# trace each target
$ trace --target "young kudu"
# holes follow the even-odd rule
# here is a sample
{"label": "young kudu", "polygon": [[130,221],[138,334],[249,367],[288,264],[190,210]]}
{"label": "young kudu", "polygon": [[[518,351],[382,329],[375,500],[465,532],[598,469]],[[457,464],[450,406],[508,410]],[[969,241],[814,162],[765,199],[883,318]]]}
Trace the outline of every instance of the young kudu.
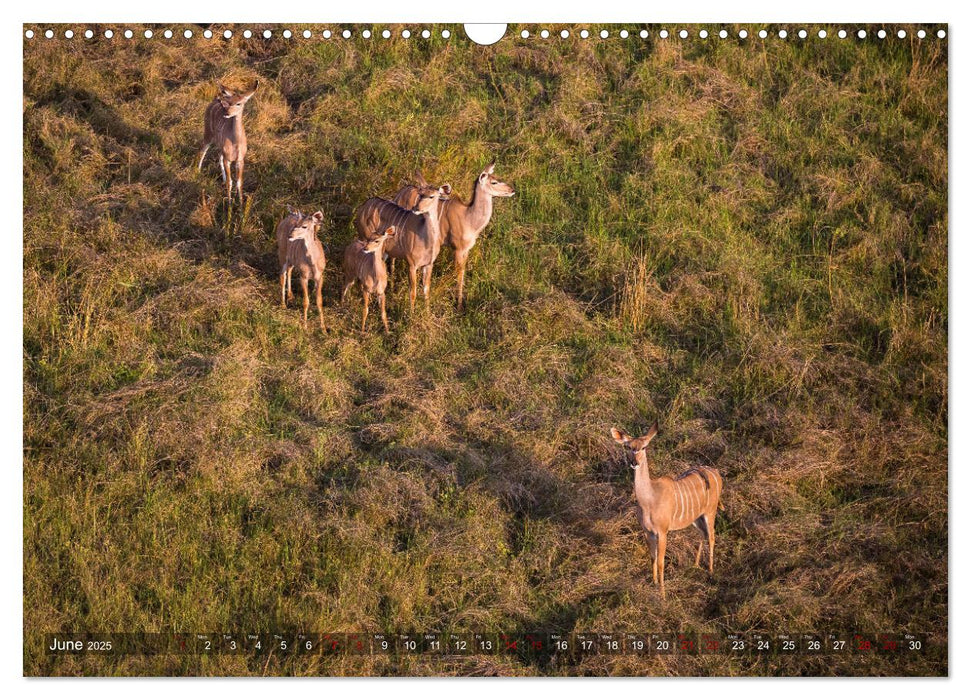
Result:
{"label": "young kudu", "polygon": [[[494,176],[495,163],[492,163],[475,179],[471,203],[466,204],[454,198],[442,203],[439,208],[440,216],[439,226],[443,245],[447,245],[454,250],[456,272],[458,287],[458,309],[462,310],[464,298],[464,279],[468,257],[480,234],[489,223],[493,210],[493,197],[512,197],[515,193],[512,187]],[[401,189],[395,196],[395,202],[405,208],[413,207],[417,200],[420,187],[427,186],[420,172],[417,176],[418,186],[409,185]]]}
{"label": "young kudu", "polygon": [[379,237],[366,241],[356,238],[345,248],[343,265],[344,269],[344,285],[341,296],[342,303],[353,284],[359,281],[363,299],[362,323],[361,330],[365,331],[369,308],[372,295],[376,296],[378,300],[384,331],[389,332],[385,301],[385,291],[387,284],[387,271],[383,256],[383,249],[386,241],[395,236],[395,226],[390,226]]}
{"label": "young kudu", "polygon": [[410,308],[413,312],[417,293],[417,275],[420,270],[422,277],[422,286],[426,309],[429,305],[429,296],[432,267],[439,254],[441,246],[438,202],[448,199],[452,187],[447,184],[438,187],[427,185],[420,188],[415,205],[410,209],[403,208],[390,201],[374,197],[369,199],[357,209],[354,223],[360,240],[372,240],[378,231],[383,231],[394,225],[397,234],[385,244],[385,252],[393,259],[406,259],[409,268],[410,290]]}
{"label": "young kudu", "polygon": [[322,290],[323,274],[326,262],[323,247],[317,236],[317,232],[323,219],[323,214],[319,211],[310,216],[305,216],[297,211],[292,211],[276,226],[276,234],[280,266],[281,306],[286,309],[288,299],[292,301],[292,274],[295,269],[300,277],[303,294],[303,320],[305,326],[308,318],[309,300],[308,284],[310,279],[314,279],[316,303],[321,330],[326,331],[323,317],[322,300]]}
{"label": "young kudu", "polygon": [[219,94],[207,108],[205,115],[204,136],[198,155],[198,167],[200,171],[208,149],[213,145],[220,151],[220,167],[223,181],[226,185],[226,196],[231,199],[233,178],[231,166],[235,162],[237,192],[241,201],[243,196],[243,178],[244,162],[247,149],[247,141],[243,123],[243,108],[255,92],[259,84],[258,79],[250,92],[240,94],[219,84]]}
{"label": "young kudu", "polygon": [[[633,438],[622,430],[611,428],[611,436],[633,453],[636,462],[630,466],[634,469],[634,487],[638,518],[648,537],[653,561],[653,581],[658,584],[660,570],[660,593],[665,598],[664,579],[665,551],[668,532],[695,525],[707,542],[709,558],[708,564],[709,572],[713,571],[713,555],[715,540],[715,517],[719,507],[723,483],[720,474],[714,469],[702,466],[692,467],[673,479],[669,477],[650,478],[647,446],[657,433],[658,425],[656,421],[648,432],[640,438]],[[703,540],[699,545],[695,564],[700,565]]]}

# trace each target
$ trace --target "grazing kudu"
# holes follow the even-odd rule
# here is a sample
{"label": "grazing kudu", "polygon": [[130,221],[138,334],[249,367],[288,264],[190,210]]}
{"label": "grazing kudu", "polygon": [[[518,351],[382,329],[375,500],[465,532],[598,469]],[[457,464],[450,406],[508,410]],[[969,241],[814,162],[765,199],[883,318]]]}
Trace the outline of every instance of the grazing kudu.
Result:
{"label": "grazing kudu", "polygon": [[406,260],[409,268],[410,290],[410,308],[413,312],[417,293],[417,275],[420,270],[422,277],[422,286],[426,309],[429,305],[430,282],[432,267],[440,252],[441,238],[439,227],[439,201],[448,199],[452,189],[448,183],[438,187],[427,185],[420,188],[415,205],[410,209],[403,208],[390,201],[374,197],[369,199],[359,207],[355,215],[355,226],[360,240],[372,239],[377,231],[383,231],[394,225],[397,234],[385,245],[385,251],[392,260],[397,258]]}
{"label": "grazing kudu", "polygon": [[204,137],[198,153],[198,167],[200,171],[208,149],[213,145],[220,151],[220,167],[223,181],[226,185],[226,196],[231,199],[233,178],[231,166],[235,162],[237,192],[241,200],[243,196],[243,178],[244,162],[247,149],[247,141],[243,123],[243,109],[246,103],[254,94],[259,84],[258,79],[252,89],[245,93],[237,93],[219,84],[219,94],[208,106],[205,114]]}
{"label": "grazing kudu", "polygon": [[[455,198],[441,204],[439,225],[444,243],[454,250],[456,272],[458,287],[458,309],[462,310],[464,298],[464,279],[468,257],[480,234],[488,224],[493,212],[493,197],[511,197],[516,193],[510,185],[497,179],[494,175],[495,163],[492,163],[475,179],[471,203],[466,204]],[[419,186],[409,185],[398,191],[394,201],[403,207],[412,207],[417,200],[419,187],[427,185],[419,172],[416,178]]]}
{"label": "grazing kudu", "polygon": [[323,247],[316,235],[324,215],[319,211],[310,216],[305,216],[297,211],[292,211],[276,226],[276,233],[280,265],[281,305],[286,309],[287,299],[293,300],[292,285],[292,274],[295,269],[299,273],[303,295],[303,318],[305,326],[308,318],[309,300],[308,284],[310,279],[314,279],[316,303],[321,330],[326,331],[323,317],[322,300],[322,290],[323,274],[326,262]]}
{"label": "grazing kudu", "polygon": [[376,296],[378,300],[384,331],[389,332],[385,301],[385,291],[387,284],[387,271],[383,256],[383,248],[386,241],[395,236],[395,226],[390,226],[379,237],[366,241],[356,238],[344,250],[344,285],[341,296],[342,304],[351,286],[356,282],[360,284],[363,300],[362,325],[360,330],[365,331],[369,308],[372,295]]}
{"label": "grazing kudu", "polygon": [[[647,446],[657,433],[658,425],[656,421],[644,437],[634,438],[618,428],[610,428],[613,439],[632,451],[636,462],[630,466],[634,469],[634,488],[638,517],[649,539],[653,561],[653,581],[658,584],[660,571],[660,593],[665,598],[664,579],[665,551],[668,532],[695,525],[707,542],[709,556],[708,569],[713,572],[713,555],[715,540],[715,516],[719,508],[723,482],[719,473],[714,469],[702,466],[692,467],[673,479],[669,477],[650,478]],[[699,545],[695,564],[700,565],[703,540]]]}

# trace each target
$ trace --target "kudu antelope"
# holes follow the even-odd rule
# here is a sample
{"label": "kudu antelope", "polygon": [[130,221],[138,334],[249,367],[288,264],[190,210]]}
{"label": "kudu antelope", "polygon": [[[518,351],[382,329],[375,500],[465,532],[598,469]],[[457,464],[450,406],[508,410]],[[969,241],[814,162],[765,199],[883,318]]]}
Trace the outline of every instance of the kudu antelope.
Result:
{"label": "kudu antelope", "polygon": [[634,470],[634,487],[638,518],[648,537],[653,561],[653,581],[660,584],[661,597],[665,597],[664,578],[665,552],[668,532],[694,525],[705,539],[699,544],[695,565],[699,566],[703,544],[708,541],[708,570],[713,572],[713,556],[715,540],[715,516],[719,508],[723,482],[719,473],[714,469],[702,466],[692,467],[673,479],[669,477],[650,478],[647,446],[657,433],[658,425],[656,421],[646,434],[635,439],[623,431],[612,427],[610,432],[615,441],[623,445],[634,454],[635,461],[631,466]]}
{"label": "kudu antelope", "polygon": [[243,180],[244,162],[247,149],[247,141],[243,123],[243,109],[248,100],[253,96],[259,84],[257,79],[251,91],[240,94],[219,84],[219,93],[206,109],[203,141],[198,152],[198,169],[201,169],[209,148],[214,145],[220,152],[219,160],[222,178],[226,186],[226,196],[231,199],[233,178],[231,166],[235,162],[237,192],[241,200],[243,196]]}
{"label": "kudu antelope", "polygon": [[385,291],[387,284],[387,272],[383,256],[383,250],[386,241],[395,236],[395,226],[390,226],[379,237],[366,241],[356,238],[345,248],[343,265],[344,269],[344,285],[341,296],[342,304],[348,292],[356,281],[360,284],[363,300],[362,322],[361,331],[365,331],[369,308],[372,294],[377,297],[384,331],[389,332],[385,300]]}
{"label": "kudu antelope", "polygon": [[369,199],[360,206],[355,215],[355,225],[359,239],[366,240],[374,238],[376,233],[394,225],[397,234],[385,244],[385,251],[391,259],[405,259],[409,268],[410,292],[410,308],[413,312],[417,293],[417,275],[420,270],[422,277],[422,286],[426,309],[429,305],[429,296],[432,267],[439,254],[441,246],[438,202],[447,200],[451,192],[451,186],[447,184],[438,187],[427,185],[420,188],[416,203],[409,209],[403,208],[390,201],[374,197]]}
{"label": "kudu antelope", "polygon": [[[469,254],[480,234],[489,223],[493,210],[493,197],[511,197],[516,193],[512,187],[494,176],[495,163],[492,163],[476,178],[470,203],[466,204],[455,198],[441,204],[439,208],[440,218],[439,225],[443,245],[447,245],[454,250],[458,293],[457,305],[459,310],[463,308],[465,271]],[[419,172],[416,177],[419,186],[409,185],[401,189],[395,196],[394,202],[405,208],[413,207],[417,200],[420,187],[428,186]]]}
{"label": "kudu antelope", "polygon": [[319,210],[310,216],[305,216],[298,211],[292,211],[277,225],[276,230],[280,267],[281,307],[286,308],[288,300],[293,300],[292,285],[292,274],[295,269],[299,275],[303,294],[303,320],[305,326],[308,318],[309,300],[308,284],[310,279],[314,279],[316,304],[318,311],[321,330],[326,331],[323,317],[322,300],[322,290],[323,274],[326,262],[323,247],[317,236],[317,232],[323,219],[323,215]]}

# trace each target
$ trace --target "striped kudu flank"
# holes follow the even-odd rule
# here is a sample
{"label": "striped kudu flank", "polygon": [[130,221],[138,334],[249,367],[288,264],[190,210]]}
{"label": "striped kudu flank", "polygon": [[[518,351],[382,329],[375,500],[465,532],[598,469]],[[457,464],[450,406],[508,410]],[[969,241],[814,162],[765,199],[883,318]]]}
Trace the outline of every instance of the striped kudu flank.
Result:
{"label": "striped kudu flank", "polygon": [[[439,208],[442,245],[447,245],[455,251],[455,265],[458,289],[458,309],[462,310],[464,298],[464,279],[468,257],[480,234],[488,224],[493,212],[493,197],[511,197],[516,193],[512,187],[494,176],[495,163],[492,163],[478,175],[474,183],[471,203],[466,204],[455,198],[440,204]],[[401,189],[395,196],[394,201],[402,207],[413,207],[417,201],[419,188],[427,185],[420,173],[416,175],[417,186],[409,185]]]}
{"label": "striped kudu flank", "polygon": [[699,566],[703,546],[706,540],[708,545],[708,568],[712,573],[715,538],[715,517],[720,504],[723,482],[717,470],[702,466],[691,467],[673,479],[669,477],[651,478],[646,450],[648,445],[657,433],[658,425],[656,421],[648,432],[640,438],[633,438],[622,430],[611,428],[611,434],[615,441],[632,451],[636,462],[631,465],[635,472],[634,487],[638,518],[648,537],[653,561],[653,580],[660,585],[661,597],[665,598],[664,571],[667,533],[694,525],[701,533],[704,540],[699,543],[695,564]]}
{"label": "striped kudu flank", "polygon": [[414,311],[417,288],[417,273],[421,271],[423,293],[427,310],[429,303],[429,296],[432,267],[439,254],[441,246],[441,236],[439,226],[439,201],[447,200],[451,192],[451,185],[445,184],[439,188],[427,185],[421,188],[417,201],[411,210],[403,208],[390,201],[375,197],[370,198],[357,209],[354,222],[358,238],[362,240],[371,240],[390,227],[394,227],[397,234],[385,244],[385,251],[392,260],[397,258],[406,260],[409,268],[410,292],[410,310]]}
{"label": "striped kudu flank", "polygon": [[208,106],[205,113],[204,136],[198,152],[198,167],[200,171],[208,149],[212,146],[216,146],[220,154],[220,168],[223,181],[226,185],[226,196],[231,199],[233,178],[231,166],[235,162],[237,192],[241,201],[243,197],[243,178],[244,162],[247,149],[247,141],[243,123],[243,108],[255,92],[259,84],[258,79],[250,92],[240,94],[220,85],[218,95]]}
{"label": "striped kudu flank", "polygon": [[288,299],[293,300],[292,285],[292,274],[295,268],[300,277],[303,294],[303,320],[305,326],[308,318],[309,300],[308,282],[312,277],[315,287],[315,296],[321,330],[327,331],[323,320],[322,297],[323,274],[326,262],[323,247],[317,236],[317,232],[323,219],[323,215],[319,210],[310,216],[305,216],[298,211],[291,210],[287,216],[279,222],[275,230],[277,241],[280,266],[281,306],[286,309]]}

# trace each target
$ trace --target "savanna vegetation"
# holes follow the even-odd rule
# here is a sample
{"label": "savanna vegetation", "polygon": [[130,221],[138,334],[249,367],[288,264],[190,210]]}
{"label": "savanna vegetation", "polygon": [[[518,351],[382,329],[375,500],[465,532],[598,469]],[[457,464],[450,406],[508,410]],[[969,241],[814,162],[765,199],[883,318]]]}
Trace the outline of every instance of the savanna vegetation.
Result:
{"label": "savanna vegetation", "polygon": [[[647,37],[568,38],[521,37],[516,26],[496,46],[476,47],[454,26],[451,38],[413,38],[339,37],[302,39],[291,38],[216,37],[126,39],[33,39],[24,47],[24,670],[26,674],[943,674],[947,672],[947,41],[934,38],[844,38],[778,38],[716,39]],[[307,657],[192,656],[54,657],[42,653],[42,635],[60,631],[281,632],[330,632],[916,632],[929,639],[924,655],[802,655],[765,661],[718,656],[553,658],[385,656]],[[502,201],[470,257],[465,311],[457,312],[450,250],[435,264],[430,311],[409,315],[402,267],[389,296],[390,335],[359,331],[360,295],[339,308],[341,248],[352,238],[351,213],[370,195],[391,196],[417,170],[468,199],[474,177],[492,160],[518,195]],[[669,537],[665,602],[651,582],[648,546],[633,511],[632,472],[607,431],[614,424],[639,435],[659,418],[652,454],[654,475],[674,475],[693,463],[716,467],[726,480],[713,574],[693,566],[698,533],[680,530]],[[324,213],[326,334],[279,305],[274,227],[289,205]],[[259,77],[260,89],[247,106],[246,203],[230,206],[223,197],[214,154],[199,173],[193,159],[217,81],[245,89]]]}

